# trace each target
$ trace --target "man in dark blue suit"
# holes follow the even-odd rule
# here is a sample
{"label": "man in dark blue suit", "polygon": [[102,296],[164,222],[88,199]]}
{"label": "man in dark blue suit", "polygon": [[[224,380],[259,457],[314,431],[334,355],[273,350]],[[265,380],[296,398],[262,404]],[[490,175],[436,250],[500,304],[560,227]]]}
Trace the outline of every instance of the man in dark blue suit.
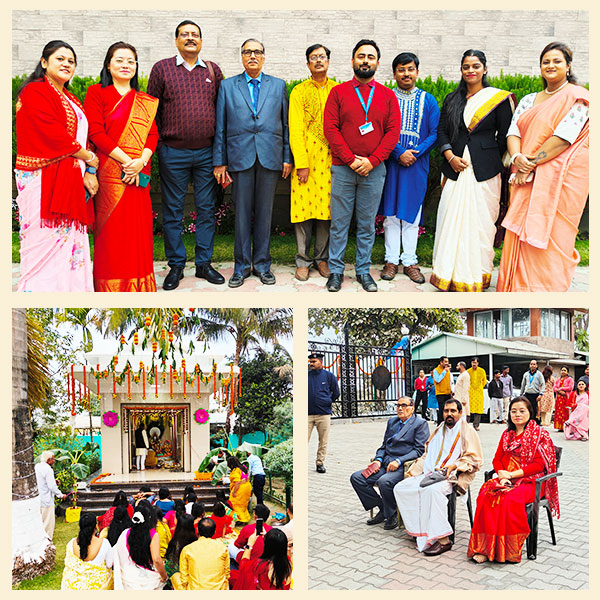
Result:
{"label": "man in dark blue suit", "polygon": [[242,44],[241,53],[245,72],[225,80],[221,83],[216,108],[216,130],[213,145],[213,171],[218,183],[224,183],[229,172],[233,181],[232,195],[235,206],[235,263],[234,272],[228,283],[229,287],[240,287],[251,272],[259,278],[263,284],[270,285],[275,284],[275,277],[271,271],[270,243],[272,210],[276,184],[280,176],[287,179],[292,167],[288,129],[288,97],[284,80],[262,73],[265,57],[264,45],[258,40],[250,39]]}
{"label": "man in dark blue suit", "polygon": [[[367,525],[375,525],[385,520],[384,529],[389,530],[398,527],[395,498],[393,492],[394,486],[404,478],[404,463],[418,458],[423,454],[426,441],[429,437],[429,428],[426,421],[414,414],[414,401],[405,395],[397,400],[397,416],[389,419],[382,444],[378,450],[374,459],[367,469],[372,472],[366,478],[360,470],[352,474],[350,481],[366,511],[378,506],[379,510],[375,516],[367,521]],[[379,494],[373,489],[376,483],[379,489]]]}

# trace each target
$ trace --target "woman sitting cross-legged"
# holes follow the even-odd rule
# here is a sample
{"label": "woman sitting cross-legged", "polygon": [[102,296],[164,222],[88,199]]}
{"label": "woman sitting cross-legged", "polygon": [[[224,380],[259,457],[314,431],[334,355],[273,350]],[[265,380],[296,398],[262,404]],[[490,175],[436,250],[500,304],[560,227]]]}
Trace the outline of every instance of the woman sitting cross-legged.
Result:
{"label": "woman sitting cross-legged", "polygon": [[[492,464],[497,476],[484,483],[478,495],[475,517],[468,548],[468,557],[479,563],[490,561],[517,563],[521,561],[522,547],[530,532],[525,505],[535,500],[535,480],[543,475],[556,472],[556,457],[554,445],[548,432],[537,424],[529,401],[524,395],[511,400],[509,407],[508,428],[503,432]],[[560,516],[557,480],[553,478],[542,484],[542,494],[548,499],[552,513],[556,518]]]}
{"label": "woman sitting cross-legged", "polygon": [[94,515],[84,513],[80,516],[78,537],[69,541],[66,548],[65,563],[60,590],[104,590],[113,589],[113,574],[111,568],[113,564],[113,549],[108,541],[97,537],[97,521]]}

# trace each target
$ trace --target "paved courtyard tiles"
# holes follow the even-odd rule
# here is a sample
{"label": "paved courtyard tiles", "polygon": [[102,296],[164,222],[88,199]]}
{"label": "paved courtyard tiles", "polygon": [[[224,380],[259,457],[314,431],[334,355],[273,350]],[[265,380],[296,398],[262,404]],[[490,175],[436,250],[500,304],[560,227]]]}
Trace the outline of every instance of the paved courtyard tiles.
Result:
{"label": "paved courtyard tiles", "polygon": [[[458,500],[455,543],[452,550],[437,557],[427,557],[415,550],[413,542],[403,530],[384,531],[382,525],[367,526],[368,512],[364,511],[348,479],[352,472],[366,466],[381,443],[385,427],[385,419],[334,421],[330,432],[325,474],[317,474],[314,467],[317,443],[316,429],[313,433],[308,449],[309,515],[309,588],[331,590],[377,589],[406,590],[460,589],[468,590],[584,590],[589,588],[589,501],[589,446],[587,442],[566,441],[561,433],[549,430],[555,444],[563,447],[559,487],[561,518],[554,520],[558,546],[552,546],[545,510],[540,516],[537,560],[528,560],[524,548],[522,561],[518,564],[488,563],[479,566],[466,557],[470,528],[466,504]],[[480,435],[484,451],[485,469],[489,469],[503,428],[499,425],[481,424]],[[483,480],[483,471],[479,471],[471,487],[474,511],[478,492]]]}
{"label": "paved courtyard tiles", "polygon": [[[214,285],[195,277],[195,267],[188,263],[184,272],[185,276],[176,290],[167,293],[186,292],[228,292],[232,293],[247,292],[271,293],[292,292],[312,292],[329,293],[325,288],[325,279],[320,276],[316,270],[311,269],[309,280],[302,282],[294,278],[295,267],[290,265],[273,265],[272,270],[277,280],[276,285],[264,285],[254,276],[249,277],[241,287],[233,289],[228,287],[226,283],[222,285]],[[398,274],[393,281],[380,280],[381,265],[374,265],[370,271],[378,285],[380,292],[440,292],[437,288],[427,282],[432,268],[423,268],[422,271],[426,278],[426,283],[418,285],[410,280],[403,274]],[[577,267],[569,292],[589,292],[589,267]],[[355,279],[353,265],[347,265],[346,274],[341,291],[349,293],[366,293]],[[161,261],[154,264],[156,281],[159,292],[163,293],[162,284],[169,270],[166,261]],[[227,281],[233,273],[233,262],[213,263]],[[19,277],[19,264],[12,264],[12,290],[16,290]],[[495,291],[498,271],[497,267],[493,274],[489,291]]]}

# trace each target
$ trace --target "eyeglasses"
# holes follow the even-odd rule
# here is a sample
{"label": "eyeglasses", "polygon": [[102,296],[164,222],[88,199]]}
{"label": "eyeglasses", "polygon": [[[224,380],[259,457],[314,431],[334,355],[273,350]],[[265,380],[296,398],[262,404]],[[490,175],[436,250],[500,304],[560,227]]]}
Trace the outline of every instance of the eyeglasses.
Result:
{"label": "eyeglasses", "polygon": [[183,32],[179,34],[179,37],[183,39],[190,38],[196,39],[200,39],[200,34],[195,32]]}
{"label": "eyeglasses", "polygon": [[406,408],[412,405],[405,403],[397,403],[396,406],[398,408]]}
{"label": "eyeglasses", "polygon": [[242,50],[241,54],[246,57],[250,57],[253,53],[256,57],[260,57],[264,55],[264,51],[259,49],[260,50]]}
{"label": "eyeglasses", "polygon": [[117,65],[121,65],[125,64],[129,66],[133,66],[136,65],[136,61],[132,59],[126,60],[118,58],[112,60]]}
{"label": "eyeglasses", "polygon": [[323,54],[317,56],[315,55],[313,55],[309,57],[309,61],[312,62],[323,61],[328,60],[328,59],[327,55]]}

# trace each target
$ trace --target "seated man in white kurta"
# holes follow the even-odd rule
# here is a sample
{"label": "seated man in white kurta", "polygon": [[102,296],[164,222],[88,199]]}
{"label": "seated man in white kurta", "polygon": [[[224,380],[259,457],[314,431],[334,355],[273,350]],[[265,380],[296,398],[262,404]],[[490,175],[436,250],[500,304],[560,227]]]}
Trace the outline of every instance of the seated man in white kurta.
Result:
{"label": "seated man in white kurta", "polygon": [[[451,549],[450,536],[453,532],[447,517],[447,496],[452,492],[452,483],[458,483],[458,494],[464,494],[483,462],[482,448],[478,435],[463,417],[462,406],[459,400],[450,399],[445,402],[443,413],[444,421],[438,425],[427,441],[424,454],[412,465],[405,476],[394,488],[394,495],[403,521],[408,534],[416,538],[416,548],[428,556],[436,556]],[[421,488],[421,483],[425,477],[435,472],[441,472],[446,477],[435,483]]]}

